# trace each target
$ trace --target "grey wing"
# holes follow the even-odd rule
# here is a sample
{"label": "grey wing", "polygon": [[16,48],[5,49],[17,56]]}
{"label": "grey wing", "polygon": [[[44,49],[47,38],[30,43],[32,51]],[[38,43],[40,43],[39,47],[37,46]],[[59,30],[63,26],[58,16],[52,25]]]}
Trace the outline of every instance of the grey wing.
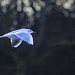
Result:
{"label": "grey wing", "polygon": [[16,35],[12,34],[10,35],[12,36],[5,34],[7,35],[1,36],[0,37],[1,38],[7,37],[10,38],[11,44],[12,46],[16,48],[17,47],[21,44],[23,40],[17,37]]}
{"label": "grey wing", "polygon": [[4,36],[0,36],[0,38],[4,38]]}
{"label": "grey wing", "polygon": [[23,32],[19,33],[12,33],[14,34],[19,38],[23,40],[29,44],[33,45],[33,38],[31,34]]}
{"label": "grey wing", "polygon": [[19,38],[15,35],[12,34],[11,39],[10,37],[11,43],[11,45],[16,48],[17,47],[21,44],[23,40]]}

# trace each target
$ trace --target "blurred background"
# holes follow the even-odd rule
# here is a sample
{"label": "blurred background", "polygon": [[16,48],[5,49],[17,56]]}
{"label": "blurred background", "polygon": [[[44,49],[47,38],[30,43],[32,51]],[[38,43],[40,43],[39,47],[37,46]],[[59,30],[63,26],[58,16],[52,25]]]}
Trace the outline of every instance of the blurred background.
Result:
{"label": "blurred background", "polygon": [[29,28],[35,31],[37,33],[33,35],[34,41],[34,46],[28,45],[27,43],[23,42],[22,43],[18,48],[14,48],[12,47],[9,39],[5,38],[0,39],[0,75],[74,75],[75,73],[75,0],[0,0],[0,35],[2,35],[6,33],[17,29],[24,28]]}

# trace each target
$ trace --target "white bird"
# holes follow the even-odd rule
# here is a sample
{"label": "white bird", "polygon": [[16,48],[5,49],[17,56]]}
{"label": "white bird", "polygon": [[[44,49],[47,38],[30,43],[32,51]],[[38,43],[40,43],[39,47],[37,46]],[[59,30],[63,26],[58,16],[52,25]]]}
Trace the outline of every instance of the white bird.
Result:
{"label": "white bird", "polygon": [[16,48],[17,47],[23,42],[21,41],[24,41],[29,44],[33,45],[33,38],[31,34],[34,33],[36,33],[30,29],[17,29],[19,30],[15,30],[6,34],[5,33],[2,37],[1,35],[0,38],[2,38],[6,37],[10,39],[11,43],[12,46]]}

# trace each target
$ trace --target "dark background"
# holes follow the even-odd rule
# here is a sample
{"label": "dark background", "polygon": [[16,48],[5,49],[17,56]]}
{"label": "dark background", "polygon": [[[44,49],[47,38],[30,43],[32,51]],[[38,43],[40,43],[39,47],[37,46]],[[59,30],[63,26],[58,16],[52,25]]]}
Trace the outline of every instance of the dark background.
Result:
{"label": "dark background", "polygon": [[9,39],[5,38],[0,39],[0,75],[75,75],[75,0],[0,0],[0,35],[2,35],[6,33],[17,29],[24,28],[29,28],[35,31],[37,33],[33,35],[34,40],[34,44],[33,46],[26,44],[28,43],[22,42],[22,43],[18,48],[14,48],[12,47]]}

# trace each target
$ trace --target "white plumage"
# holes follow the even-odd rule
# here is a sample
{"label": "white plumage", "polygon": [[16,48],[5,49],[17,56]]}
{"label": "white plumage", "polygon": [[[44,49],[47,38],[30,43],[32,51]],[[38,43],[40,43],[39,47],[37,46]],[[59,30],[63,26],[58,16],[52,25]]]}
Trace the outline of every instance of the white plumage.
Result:
{"label": "white plumage", "polygon": [[33,38],[31,34],[34,33],[31,29],[17,29],[19,30],[15,30],[6,34],[2,36],[0,36],[0,38],[7,37],[10,39],[11,43],[12,46],[16,48],[17,47],[23,42],[21,41],[24,41],[29,44],[33,45]]}

